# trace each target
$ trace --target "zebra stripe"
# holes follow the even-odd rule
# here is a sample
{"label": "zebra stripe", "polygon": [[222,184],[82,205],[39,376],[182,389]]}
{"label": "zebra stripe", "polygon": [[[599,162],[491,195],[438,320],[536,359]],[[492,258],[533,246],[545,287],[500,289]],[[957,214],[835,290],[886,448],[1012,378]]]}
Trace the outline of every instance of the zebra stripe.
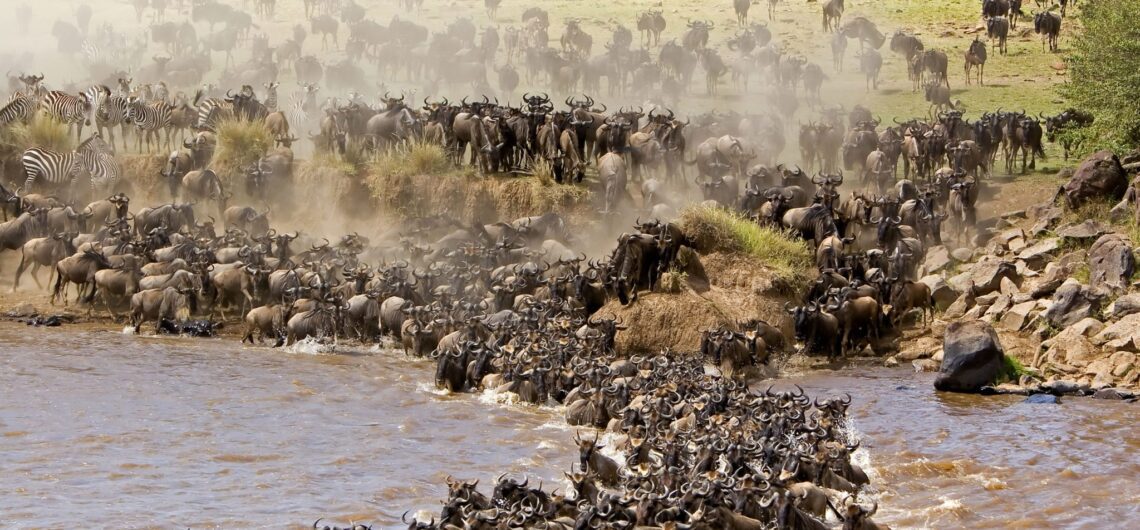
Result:
{"label": "zebra stripe", "polygon": [[[143,137],[145,133],[148,150],[153,135],[156,145],[158,140],[158,130],[167,128],[170,123],[173,107],[168,103],[161,101],[148,105],[138,98],[133,98],[130,102],[127,118],[135,124],[139,131],[137,138],[137,145],[141,152]],[[167,138],[169,144],[169,130]]]}
{"label": "zebra stripe", "polygon": [[197,107],[198,113],[197,128],[215,131],[217,124],[225,118],[232,117],[233,111],[232,104],[219,98],[209,98],[200,102]]}
{"label": "zebra stripe", "polygon": [[274,112],[278,110],[278,104],[277,83],[270,83],[266,85],[267,93],[266,98],[263,104],[269,112]]}
{"label": "zebra stripe", "polygon": [[114,127],[119,126],[123,142],[124,149],[126,149],[127,143],[127,130],[126,126],[129,122],[129,98],[118,95],[111,95],[106,101],[96,114],[96,120],[97,130],[101,135],[106,127],[112,144],[114,144]]}
{"label": "zebra stripe", "polygon": [[42,101],[42,108],[48,115],[66,124],[82,124],[88,120],[92,109],[91,100],[86,93],[77,96],[59,91],[49,91]]}
{"label": "zebra stripe", "polygon": [[24,95],[20,95],[0,109],[0,128],[16,121],[28,121],[34,115],[37,105],[33,98]]}
{"label": "zebra stripe", "polygon": [[[24,185],[24,190],[31,190],[37,179],[46,187],[55,189],[67,184],[73,188],[79,176],[89,176],[93,192],[99,187],[110,190],[119,176],[118,164],[114,159],[113,154],[98,135],[94,135],[82,144],[76,151],[61,153],[36,147],[26,149],[21,158],[26,178]],[[98,139],[97,143],[92,143],[94,139]]]}

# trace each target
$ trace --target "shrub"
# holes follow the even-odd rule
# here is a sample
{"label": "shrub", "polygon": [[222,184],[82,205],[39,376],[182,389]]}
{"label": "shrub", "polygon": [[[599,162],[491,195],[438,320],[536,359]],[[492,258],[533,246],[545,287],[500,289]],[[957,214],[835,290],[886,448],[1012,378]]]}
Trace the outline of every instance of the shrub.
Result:
{"label": "shrub", "polygon": [[1084,145],[1091,149],[1106,147],[1120,150],[1140,144],[1140,97],[1140,75],[1136,68],[1135,58],[1140,56],[1140,39],[1134,22],[1140,17],[1140,3],[1133,0],[1103,0],[1083,4],[1081,18],[1085,30],[1073,38],[1072,51],[1066,58],[1070,81],[1059,87],[1060,92],[1077,108],[1092,112],[1096,121],[1081,133],[1088,137]]}
{"label": "shrub", "polygon": [[263,122],[230,119],[221,121],[217,127],[217,149],[211,167],[228,185],[234,182],[235,176],[241,175],[244,168],[254,163],[274,146],[273,135]]}
{"label": "shrub", "polygon": [[17,157],[25,150],[32,147],[38,147],[59,152],[66,152],[74,149],[74,142],[67,126],[38,113],[29,123],[14,123],[0,134],[0,142],[6,152],[14,153]]}
{"label": "shrub", "polygon": [[701,252],[722,252],[739,254],[758,260],[773,271],[778,278],[792,285],[798,285],[807,281],[814,268],[812,251],[806,243],[789,232],[759,225],[737,213],[719,208],[703,206],[691,206],[682,211],[679,225]]}

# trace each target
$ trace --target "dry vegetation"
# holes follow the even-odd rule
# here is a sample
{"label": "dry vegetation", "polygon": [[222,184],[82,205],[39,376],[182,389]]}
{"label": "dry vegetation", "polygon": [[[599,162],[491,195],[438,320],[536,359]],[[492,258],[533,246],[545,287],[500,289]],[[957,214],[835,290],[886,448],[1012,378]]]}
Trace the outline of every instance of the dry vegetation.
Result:
{"label": "dry vegetation", "polygon": [[693,206],[681,211],[680,224],[685,233],[702,253],[718,252],[750,258],[766,268],[780,281],[786,284],[789,289],[796,290],[803,286],[814,272],[813,255],[807,243],[797,236],[781,230],[759,225],[735,212],[703,206]]}

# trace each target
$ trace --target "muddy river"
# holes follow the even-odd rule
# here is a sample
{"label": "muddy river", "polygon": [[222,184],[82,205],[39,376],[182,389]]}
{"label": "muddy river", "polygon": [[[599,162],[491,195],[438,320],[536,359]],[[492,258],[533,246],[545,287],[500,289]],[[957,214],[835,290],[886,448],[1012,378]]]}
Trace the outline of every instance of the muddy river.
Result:
{"label": "muddy river", "polygon": [[[135,337],[118,332],[31,328],[0,322],[0,519],[6,527],[229,528],[307,527],[319,517],[375,523],[377,528],[394,527],[406,508],[437,512],[447,474],[491,482],[500,471],[531,472],[534,478],[556,483],[574,461],[573,431],[564,425],[559,409],[516,406],[489,394],[443,395],[431,387],[432,364],[387,351],[329,352],[303,346],[291,352],[242,347],[230,340]],[[900,528],[1117,528],[1140,518],[1140,406],[1072,398],[1059,406],[1022,404],[1020,398],[937,395],[931,389],[931,375],[875,368],[814,375],[793,379],[815,394],[853,394],[852,421],[863,440],[861,453],[882,503],[879,520]]]}

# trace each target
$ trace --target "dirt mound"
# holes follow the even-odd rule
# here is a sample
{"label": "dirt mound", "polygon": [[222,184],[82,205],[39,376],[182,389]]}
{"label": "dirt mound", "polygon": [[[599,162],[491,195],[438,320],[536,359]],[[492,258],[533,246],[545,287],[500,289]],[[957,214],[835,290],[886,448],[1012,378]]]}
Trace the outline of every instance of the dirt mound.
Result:
{"label": "dirt mound", "polygon": [[791,324],[783,310],[783,304],[791,300],[780,293],[773,273],[755,260],[728,254],[714,253],[700,257],[712,285],[708,291],[699,294],[686,285],[678,294],[655,292],[642,293],[637,301],[625,307],[613,299],[597,313],[603,317],[620,318],[629,329],[618,334],[617,345],[620,351],[633,352],[656,352],[665,347],[678,351],[695,351],[699,349],[701,332],[711,327],[724,326],[735,328],[740,321],[757,317],[781,328],[791,337]]}

